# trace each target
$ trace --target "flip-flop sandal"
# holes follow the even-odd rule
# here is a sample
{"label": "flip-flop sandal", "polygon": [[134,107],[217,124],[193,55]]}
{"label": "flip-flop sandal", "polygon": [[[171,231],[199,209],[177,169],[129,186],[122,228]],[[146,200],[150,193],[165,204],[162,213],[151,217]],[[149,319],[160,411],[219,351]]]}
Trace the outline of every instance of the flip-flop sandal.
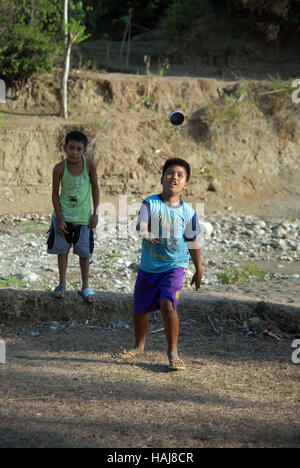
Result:
{"label": "flip-flop sandal", "polygon": [[[64,297],[64,293],[66,292],[66,287],[63,285],[58,285],[52,293],[56,298],[60,299]],[[62,292],[63,294],[59,296],[54,293],[58,293],[56,292]]]}
{"label": "flip-flop sandal", "polygon": [[124,350],[124,351],[117,353],[116,357],[120,358],[121,359],[131,358],[139,356],[144,353],[141,352],[127,351]]}
{"label": "flip-flop sandal", "polygon": [[180,359],[176,359],[178,360],[170,360],[169,363],[169,369],[170,371],[185,370],[185,366],[182,360]]}
{"label": "flip-flop sandal", "polygon": [[92,295],[96,295],[96,294],[91,288],[87,288],[83,290],[84,291],[80,290],[78,292],[78,294],[85,299],[85,301],[89,303],[91,301],[88,301],[88,297]]}

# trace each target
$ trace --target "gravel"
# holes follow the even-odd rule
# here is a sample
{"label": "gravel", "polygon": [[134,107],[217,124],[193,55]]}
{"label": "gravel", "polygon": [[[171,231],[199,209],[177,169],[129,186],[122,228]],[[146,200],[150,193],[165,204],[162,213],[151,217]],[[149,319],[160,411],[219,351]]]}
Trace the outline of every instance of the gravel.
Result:
{"label": "gravel", "polygon": [[[242,216],[231,213],[214,213],[205,219],[202,225],[201,247],[203,268],[203,284],[221,284],[220,274],[243,265],[256,265],[264,274],[264,278],[267,282],[275,279],[300,278],[299,254],[300,250],[300,219],[258,219],[253,216]],[[50,290],[57,286],[58,277],[57,258],[46,253],[47,232],[52,216],[40,216],[36,214],[27,214],[23,217],[8,215],[0,217],[0,287],[11,287]],[[141,242],[133,231],[134,216],[127,225],[127,221],[122,219],[116,224],[108,223],[107,219],[102,218],[95,232],[95,248],[90,267],[90,285],[97,290],[107,290],[123,292],[132,292],[133,290],[141,252]],[[69,289],[79,289],[81,284],[78,257],[70,253],[67,277]],[[185,289],[189,290],[194,268],[191,262],[185,280]]]}

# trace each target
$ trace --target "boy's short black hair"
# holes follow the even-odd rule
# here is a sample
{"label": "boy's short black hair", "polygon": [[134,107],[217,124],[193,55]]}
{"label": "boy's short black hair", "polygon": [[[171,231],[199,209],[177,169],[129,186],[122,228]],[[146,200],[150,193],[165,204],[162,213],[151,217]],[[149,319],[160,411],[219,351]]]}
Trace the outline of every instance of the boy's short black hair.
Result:
{"label": "boy's short black hair", "polygon": [[84,145],[84,148],[86,148],[88,141],[86,135],[81,132],[77,131],[73,131],[69,133],[68,133],[65,140],[66,147],[71,140],[73,141],[80,142]]}
{"label": "boy's short black hair", "polygon": [[191,171],[190,164],[186,161],[182,159],[178,158],[170,158],[165,162],[162,173],[162,177],[163,177],[168,168],[171,166],[177,165],[182,167],[185,169],[187,176],[187,180],[188,182],[191,174]]}

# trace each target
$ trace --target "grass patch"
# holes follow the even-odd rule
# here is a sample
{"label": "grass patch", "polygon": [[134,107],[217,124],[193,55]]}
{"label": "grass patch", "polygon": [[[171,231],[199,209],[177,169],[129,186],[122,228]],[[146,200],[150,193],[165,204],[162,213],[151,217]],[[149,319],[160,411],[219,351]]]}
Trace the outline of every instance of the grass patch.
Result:
{"label": "grass patch", "polygon": [[246,283],[249,282],[261,282],[265,280],[265,275],[263,271],[258,268],[256,264],[245,264],[247,265],[233,266],[228,266],[224,268],[224,272],[217,274],[217,277],[222,284]]}
{"label": "grass patch", "polygon": [[275,76],[275,77],[271,75],[268,75],[268,81],[265,81],[264,84],[265,87],[269,92],[274,93],[281,92],[286,96],[290,97],[293,91],[293,89],[291,85],[292,80],[284,81],[281,77],[279,73]]}
{"label": "grass patch", "polygon": [[[35,224],[31,224],[26,226],[25,229],[25,233],[34,234],[36,235],[45,234],[49,227],[47,225],[39,223]],[[50,222],[49,220],[49,224],[50,226]]]}
{"label": "grass patch", "polygon": [[0,288],[25,288],[28,283],[28,282],[20,280],[15,276],[11,275],[9,276],[0,278]]}
{"label": "grass patch", "polygon": [[243,114],[240,106],[236,98],[231,96],[225,96],[224,100],[220,103],[216,103],[214,102],[207,105],[204,109],[205,114],[207,118],[210,122],[213,122],[221,125],[227,123],[236,123],[240,121]]}

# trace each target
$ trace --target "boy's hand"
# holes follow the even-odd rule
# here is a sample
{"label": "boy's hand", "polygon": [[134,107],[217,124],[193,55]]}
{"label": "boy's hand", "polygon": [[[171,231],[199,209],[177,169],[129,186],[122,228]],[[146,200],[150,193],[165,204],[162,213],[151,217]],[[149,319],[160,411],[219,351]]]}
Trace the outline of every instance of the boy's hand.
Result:
{"label": "boy's hand", "polygon": [[200,289],[200,285],[202,277],[202,272],[201,270],[197,270],[195,273],[191,282],[191,285],[195,284],[196,290],[196,291]]}
{"label": "boy's hand", "polygon": [[64,220],[62,219],[58,221],[58,227],[57,229],[59,234],[63,236],[66,234],[68,234],[67,227],[67,226]]}
{"label": "boy's hand", "polygon": [[147,234],[146,232],[144,236],[143,234],[143,238],[146,239],[144,240],[150,244],[159,244],[161,239],[162,238],[156,238],[151,232],[147,232]]}
{"label": "boy's hand", "polygon": [[89,227],[92,229],[96,228],[96,227],[98,223],[98,215],[94,214],[93,214],[90,219],[89,223]]}

